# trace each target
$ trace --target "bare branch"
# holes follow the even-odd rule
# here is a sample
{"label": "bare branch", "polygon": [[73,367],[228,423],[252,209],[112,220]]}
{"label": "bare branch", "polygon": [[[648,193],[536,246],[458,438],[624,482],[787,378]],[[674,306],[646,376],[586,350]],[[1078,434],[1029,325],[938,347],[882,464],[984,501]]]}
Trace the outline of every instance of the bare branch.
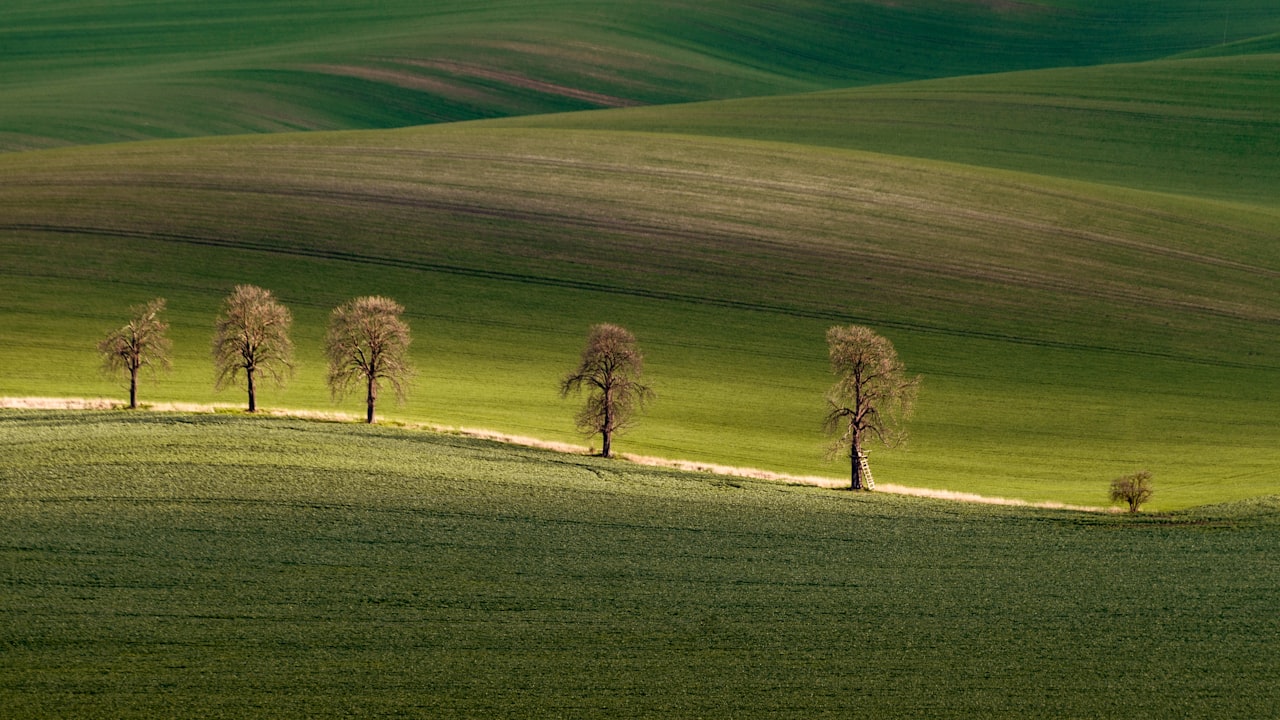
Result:
{"label": "bare branch", "polygon": [[851,462],[852,485],[859,488],[857,461],[864,451],[864,440],[871,436],[890,448],[899,445],[906,440],[905,421],[910,417],[921,378],[908,375],[891,342],[867,327],[852,326],[834,326],[827,331],[830,365],[836,381],[827,393],[828,412],[823,421],[824,432],[835,436],[829,455],[836,456],[848,451]]}
{"label": "bare branch", "polygon": [[355,298],[333,310],[325,340],[325,349],[328,360],[327,380],[334,400],[342,399],[357,382],[366,390],[367,422],[373,423],[377,393],[384,382],[391,386],[400,402],[404,401],[414,372],[407,352],[411,341],[409,326],[399,317],[405,309],[393,300],[378,296]]}
{"label": "bare branch", "polygon": [[283,386],[293,373],[293,344],[288,334],[293,320],[290,311],[275,300],[270,291],[255,286],[239,285],[224,300],[221,313],[216,317],[212,351],[215,369],[215,388],[219,390],[229,385],[238,385],[242,376],[248,389],[250,413],[256,410],[255,379],[260,374],[267,376],[278,386]]}
{"label": "bare branch", "polygon": [[633,424],[635,415],[655,396],[649,387],[638,381],[643,369],[643,357],[632,334],[620,326],[609,324],[598,324],[591,328],[578,367],[563,378],[560,384],[561,397],[580,392],[585,387],[589,390],[586,402],[575,418],[578,429],[588,435],[598,433],[602,434],[602,455],[610,457],[612,436]]}
{"label": "bare branch", "polygon": [[130,307],[131,320],[125,326],[108,334],[97,346],[102,362],[103,372],[109,375],[126,374],[129,379],[130,408],[137,408],[137,383],[139,371],[146,367],[154,373],[157,369],[168,371],[171,366],[170,354],[171,342],[166,336],[169,325],[159,319],[159,314],[165,307],[165,299],[157,298],[144,305]]}
{"label": "bare branch", "polygon": [[1110,488],[1110,499],[1114,502],[1124,502],[1128,504],[1130,513],[1137,513],[1141,505],[1146,503],[1154,493],[1152,485],[1152,473],[1144,470],[1133,474],[1116,478],[1112,480]]}

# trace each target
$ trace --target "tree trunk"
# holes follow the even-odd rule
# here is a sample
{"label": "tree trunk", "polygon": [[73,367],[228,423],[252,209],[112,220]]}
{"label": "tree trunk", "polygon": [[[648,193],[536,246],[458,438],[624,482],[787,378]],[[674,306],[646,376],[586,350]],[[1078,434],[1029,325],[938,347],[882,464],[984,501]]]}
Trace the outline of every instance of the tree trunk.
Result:
{"label": "tree trunk", "polygon": [[137,379],[138,369],[135,367],[130,367],[130,400],[129,409],[137,409]]}
{"label": "tree trunk", "polygon": [[367,379],[367,411],[366,422],[370,424],[374,423],[375,404],[377,388],[373,375],[371,373]]}
{"label": "tree trunk", "polygon": [[855,439],[851,444],[850,449],[851,471],[851,490],[862,490],[862,483],[860,461],[861,456],[860,443]]}
{"label": "tree trunk", "polygon": [[252,413],[256,413],[256,403],[255,382],[253,369],[246,367],[246,372],[248,395],[248,412]]}
{"label": "tree trunk", "polygon": [[611,456],[611,437],[613,429],[612,418],[612,389],[611,382],[607,382],[603,392],[604,396],[603,406],[604,416],[601,430],[602,436],[602,456],[607,458]]}

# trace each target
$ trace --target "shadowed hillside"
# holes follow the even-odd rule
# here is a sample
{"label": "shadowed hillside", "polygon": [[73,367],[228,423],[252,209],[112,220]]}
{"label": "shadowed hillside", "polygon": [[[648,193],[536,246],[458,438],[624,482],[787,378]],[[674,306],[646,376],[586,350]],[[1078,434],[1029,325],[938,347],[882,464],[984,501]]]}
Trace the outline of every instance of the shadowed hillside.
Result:
{"label": "shadowed hillside", "polygon": [[773,94],[916,79],[1048,67],[1151,59],[1280,31],[1280,5],[1260,0],[1233,0],[1224,7],[1195,0],[1159,0],[1026,3],[931,0],[901,3],[810,0],[780,3],[654,0],[608,4],[554,0],[512,2],[387,0],[374,5],[350,0],[229,2],[87,2],[83,0],[13,0],[0,9],[0,150],[161,137],[296,130],[389,127],[510,115]]}
{"label": "shadowed hillside", "polygon": [[[1138,719],[1266,717],[1276,707],[1280,588],[1270,578],[1280,541],[1280,497],[1142,519],[993,507],[847,493],[667,471],[392,428],[208,415],[0,412],[0,551],[7,622],[0,624],[0,701],[11,714],[34,718],[191,716],[296,718],[421,715],[436,718],[753,718],[854,717],[943,719],[1058,717]],[[1144,682],[1113,683],[1137,669]],[[873,672],[849,672],[851,657]]]}

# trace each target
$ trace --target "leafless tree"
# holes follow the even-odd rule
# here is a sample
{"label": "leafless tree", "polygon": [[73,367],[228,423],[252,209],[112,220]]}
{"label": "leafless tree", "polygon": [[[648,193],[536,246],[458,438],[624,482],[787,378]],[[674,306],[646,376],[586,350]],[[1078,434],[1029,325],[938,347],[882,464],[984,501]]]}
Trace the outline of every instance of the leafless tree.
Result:
{"label": "leafless tree", "polygon": [[643,367],[643,358],[634,336],[624,328],[611,324],[598,324],[591,327],[579,366],[561,380],[560,388],[562,397],[579,392],[586,386],[588,393],[586,403],[576,417],[577,429],[589,435],[600,433],[602,437],[602,456],[611,457],[612,436],[631,425],[636,411],[640,410],[653,396],[651,389],[639,382]]}
{"label": "leafless tree", "polygon": [[354,299],[334,309],[331,316],[325,340],[325,348],[328,359],[328,383],[335,400],[344,396],[353,384],[360,382],[366,389],[367,423],[374,423],[375,404],[381,383],[389,383],[395,391],[399,400],[403,401],[413,372],[407,351],[411,341],[409,326],[400,318],[405,308],[389,298],[372,296]]}
{"label": "leafless tree", "polygon": [[1137,513],[1142,505],[1153,496],[1152,475],[1149,471],[1144,470],[1129,475],[1116,478],[1112,480],[1110,488],[1110,497],[1113,502],[1127,502],[1130,513]]}
{"label": "leafless tree", "polygon": [[129,379],[129,408],[137,409],[137,391],[139,370],[145,368],[169,370],[171,366],[170,354],[171,342],[166,336],[169,325],[159,319],[159,314],[165,309],[166,301],[162,298],[157,298],[147,303],[130,308],[131,320],[124,326],[109,333],[97,346],[102,362],[102,371],[113,376],[127,371]]}
{"label": "leafless tree", "polygon": [[904,422],[911,414],[920,381],[919,376],[909,377],[891,342],[867,327],[851,325],[831,327],[827,333],[831,371],[838,379],[826,394],[828,411],[824,424],[824,431],[837,436],[830,452],[836,456],[847,450],[851,468],[851,489],[862,490],[860,459],[864,457],[864,442],[873,437],[889,447],[898,446],[906,437]]}
{"label": "leafless tree", "polygon": [[260,374],[270,378],[279,387],[283,386],[293,371],[293,346],[289,335],[292,319],[290,311],[275,300],[270,291],[251,285],[239,285],[224,300],[221,312],[216,319],[212,350],[215,369],[215,387],[220,390],[228,385],[238,384],[240,375],[243,374],[248,393],[248,412],[256,412],[256,382]]}

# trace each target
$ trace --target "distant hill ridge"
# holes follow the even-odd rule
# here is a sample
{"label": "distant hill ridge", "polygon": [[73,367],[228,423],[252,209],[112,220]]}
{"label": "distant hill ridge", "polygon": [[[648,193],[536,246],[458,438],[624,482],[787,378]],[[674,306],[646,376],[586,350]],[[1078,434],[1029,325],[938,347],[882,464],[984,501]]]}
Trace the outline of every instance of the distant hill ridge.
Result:
{"label": "distant hill ridge", "polygon": [[1226,46],[1233,52],[1273,52],[1280,27],[1280,4],[1251,0],[1209,4],[1196,0],[1018,2],[1010,0],[928,0],[908,2],[809,0],[771,2],[646,0],[605,4],[568,0],[509,2],[388,0],[373,6],[352,0],[319,0],[302,6],[283,0],[210,4],[188,0],[160,3],[14,0],[0,8],[0,150],[138,139],[317,129],[376,128],[560,111],[765,95],[1025,69],[1146,60]]}

